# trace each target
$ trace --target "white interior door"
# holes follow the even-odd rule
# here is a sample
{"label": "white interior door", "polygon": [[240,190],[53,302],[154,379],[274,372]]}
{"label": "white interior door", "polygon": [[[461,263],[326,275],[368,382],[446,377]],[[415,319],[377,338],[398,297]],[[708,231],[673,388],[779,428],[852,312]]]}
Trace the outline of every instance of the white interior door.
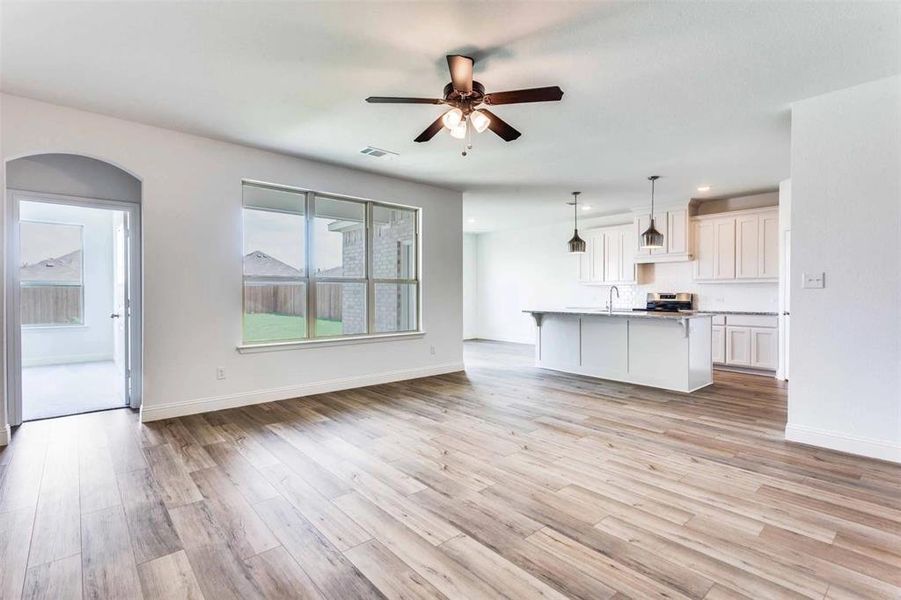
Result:
{"label": "white interior door", "polygon": [[129,404],[129,392],[128,377],[129,373],[128,332],[128,262],[126,213],[117,211],[114,215],[114,260],[113,311],[110,315],[113,331],[114,350],[113,357],[119,379],[121,395],[125,404]]}

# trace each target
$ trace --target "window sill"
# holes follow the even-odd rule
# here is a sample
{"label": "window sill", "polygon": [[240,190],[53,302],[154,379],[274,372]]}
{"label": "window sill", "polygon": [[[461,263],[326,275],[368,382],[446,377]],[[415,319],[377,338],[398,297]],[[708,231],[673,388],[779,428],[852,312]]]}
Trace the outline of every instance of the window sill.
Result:
{"label": "window sill", "polygon": [[378,334],[371,335],[351,336],[341,338],[303,340],[254,344],[244,344],[236,346],[237,351],[242,354],[302,349],[307,348],[351,345],[419,338],[425,335],[425,331],[412,331],[412,332]]}

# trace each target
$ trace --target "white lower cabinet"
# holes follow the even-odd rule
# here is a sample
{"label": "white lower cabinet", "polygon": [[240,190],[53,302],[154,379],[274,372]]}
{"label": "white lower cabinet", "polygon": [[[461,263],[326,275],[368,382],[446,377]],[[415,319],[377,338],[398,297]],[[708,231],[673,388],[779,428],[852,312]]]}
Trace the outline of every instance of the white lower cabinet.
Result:
{"label": "white lower cabinet", "polygon": [[751,348],[750,327],[737,327],[726,325],[726,337],[725,352],[726,364],[738,366],[750,366]]}
{"label": "white lower cabinet", "polygon": [[750,341],[751,345],[750,354],[750,366],[753,368],[768,369],[776,369],[778,365],[778,330],[769,328],[750,328]]}
{"label": "white lower cabinet", "polygon": [[775,317],[770,316],[742,315],[714,316],[714,323],[721,323],[712,325],[712,363],[765,370],[775,370],[778,365],[778,329]]}
{"label": "white lower cabinet", "polygon": [[725,364],[725,326],[719,325],[714,325],[712,328],[712,362],[715,364]]}

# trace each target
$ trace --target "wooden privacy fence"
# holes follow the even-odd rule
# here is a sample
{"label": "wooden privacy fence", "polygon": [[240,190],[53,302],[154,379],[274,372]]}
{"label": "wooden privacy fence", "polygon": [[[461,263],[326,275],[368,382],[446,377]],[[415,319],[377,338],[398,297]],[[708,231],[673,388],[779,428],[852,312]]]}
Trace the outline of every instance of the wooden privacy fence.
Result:
{"label": "wooden privacy fence", "polygon": [[[248,314],[263,313],[298,316],[306,315],[306,290],[304,284],[282,283],[266,283],[245,281],[244,288],[244,312]],[[342,320],[342,287],[338,285],[318,285],[316,291],[317,319]]]}
{"label": "wooden privacy fence", "polygon": [[23,285],[21,289],[21,324],[26,325],[46,325],[77,324],[82,323],[82,286],[68,286],[46,285],[35,286]]}

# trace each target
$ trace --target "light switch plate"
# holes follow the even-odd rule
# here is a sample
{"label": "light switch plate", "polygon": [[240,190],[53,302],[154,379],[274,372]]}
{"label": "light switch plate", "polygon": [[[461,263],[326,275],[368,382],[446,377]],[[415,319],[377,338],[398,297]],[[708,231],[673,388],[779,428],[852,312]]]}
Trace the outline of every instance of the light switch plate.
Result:
{"label": "light switch plate", "polygon": [[821,272],[817,273],[802,273],[802,288],[807,289],[821,289],[825,287],[825,273]]}

